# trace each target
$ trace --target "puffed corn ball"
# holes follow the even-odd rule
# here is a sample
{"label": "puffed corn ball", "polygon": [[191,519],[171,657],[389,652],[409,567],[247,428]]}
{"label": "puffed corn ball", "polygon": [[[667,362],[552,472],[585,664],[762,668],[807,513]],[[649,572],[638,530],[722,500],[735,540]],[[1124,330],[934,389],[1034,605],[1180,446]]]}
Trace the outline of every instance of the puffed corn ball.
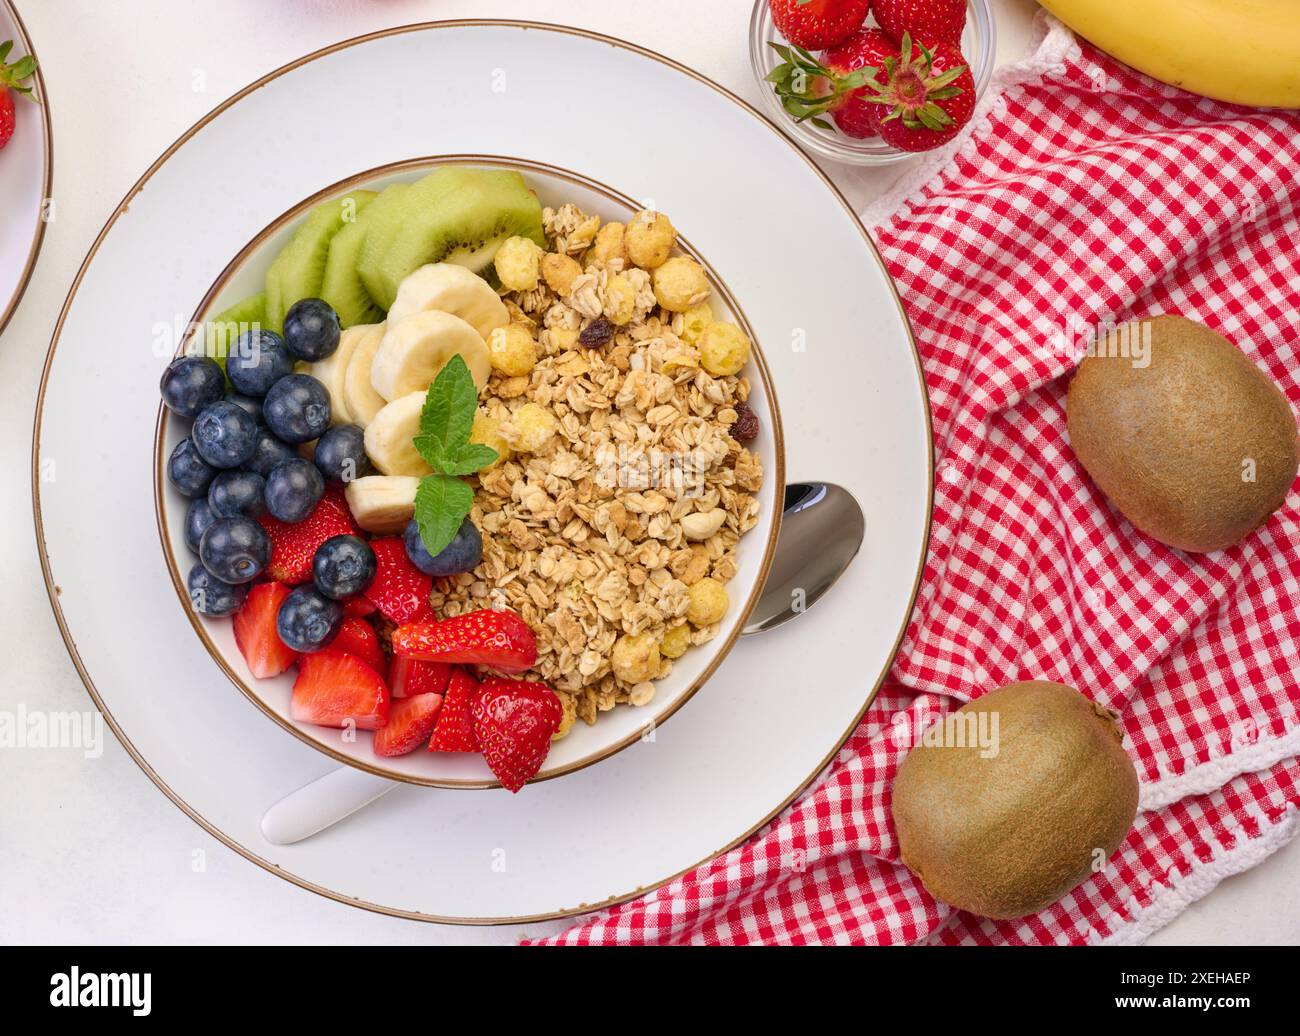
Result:
{"label": "puffed corn ball", "polygon": [[620,326],[628,324],[634,318],[637,292],[631,281],[621,273],[609,278],[606,287],[606,296],[603,314],[613,323]]}
{"label": "puffed corn ball", "polygon": [[687,617],[689,621],[698,627],[704,627],[720,621],[725,614],[729,605],[729,597],[723,584],[712,577],[705,577],[689,587]]}
{"label": "puffed corn ball", "polygon": [[578,262],[570,256],[557,253],[548,253],[542,258],[540,266],[542,276],[551,290],[561,296],[569,294],[575,280],[581,275],[582,269]]}
{"label": "puffed corn ball", "polygon": [[647,270],[657,268],[667,261],[676,243],[676,231],[668,217],[662,213],[648,210],[638,213],[625,230],[625,245],[628,258],[635,264]]}
{"label": "puffed corn ball", "polygon": [[692,259],[678,256],[670,259],[653,272],[653,288],[656,299],[664,309],[674,312],[685,312],[706,299],[710,289],[707,277],[702,267]]}
{"label": "puffed corn ball", "polygon": [[690,630],[688,625],[683,624],[672,628],[665,632],[659,646],[659,653],[664,657],[671,659],[679,658],[686,652],[690,645]]}
{"label": "puffed corn ball", "polygon": [[625,238],[625,227],[623,223],[613,222],[603,226],[597,234],[592,247],[587,257],[588,262],[608,262],[614,259],[626,259]]}
{"label": "puffed corn ball", "polygon": [[698,343],[705,330],[716,319],[710,304],[706,301],[687,309],[685,313],[680,337],[686,342],[693,345]]}
{"label": "puffed corn ball", "polygon": [[576,702],[572,695],[562,693],[557,695],[562,706],[562,716],[560,724],[556,731],[552,736],[551,741],[554,742],[560,740],[568,734],[574,725],[576,718]]}
{"label": "puffed corn ball", "polygon": [[490,362],[493,369],[511,377],[518,377],[530,373],[537,362],[537,346],[528,328],[521,324],[516,323],[494,329],[490,334],[487,341]]}
{"label": "puffed corn ball", "polygon": [[470,442],[489,446],[497,452],[499,458],[489,467],[494,467],[511,457],[512,451],[501,430],[501,422],[485,413],[480,412],[475,415],[469,439]]}
{"label": "puffed corn ball", "polygon": [[521,452],[536,453],[542,450],[556,433],[558,424],[554,416],[537,403],[527,403],[514,413],[506,434],[510,445]]}
{"label": "puffed corn ball", "polygon": [[707,372],[716,376],[735,375],[744,365],[750,357],[750,342],[742,330],[731,322],[716,321],[706,328],[699,342],[701,364]]}
{"label": "puffed corn ball", "polygon": [[628,684],[637,684],[651,680],[657,675],[661,660],[659,646],[656,638],[651,632],[637,634],[625,634],[616,641],[610,655],[611,668],[615,677]]}
{"label": "puffed corn ball", "polygon": [[511,291],[531,291],[537,287],[542,251],[541,247],[530,239],[516,236],[509,239],[501,246],[495,258],[495,268],[502,286]]}

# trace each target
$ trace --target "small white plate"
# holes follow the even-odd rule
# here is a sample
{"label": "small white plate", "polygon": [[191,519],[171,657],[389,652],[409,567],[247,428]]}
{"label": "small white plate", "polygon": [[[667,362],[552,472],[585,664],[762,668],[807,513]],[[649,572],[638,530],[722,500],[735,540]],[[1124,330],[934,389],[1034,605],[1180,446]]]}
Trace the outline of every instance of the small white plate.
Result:
{"label": "small white plate", "polygon": [[[5,210],[0,222],[0,333],[4,329],[22,297],[31,276],[44,235],[46,223],[43,207],[52,190],[52,138],[44,82],[39,67],[30,84],[34,87],[32,98],[14,96],[16,126],[14,135],[0,154],[0,194]],[[8,57],[9,64],[28,54],[37,56],[16,10],[9,0],[0,0],[0,41],[13,40],[14,46]]]}
{"label": "small white plate", "polygon": [[[844,201],[814,165],[757,113],[709,80],[630,44],[567,28],[520,23],[472,22],[410,26],[339,44],[267,76],[206,117],[152,167],[91,249],[56,328],[38,402],[33,478],[38,540],[51,601],[74,661],[113,729],[156,784],[214,836],[273,873],[342,902],[427,921],[516,922],[589,910],[652,888],[746,838],[808,785],[853,730],[888,669],[914,600],[927,540],[933,473],[928,409],[919,362],[899,301],[874,247]],[[651,738],[587,769],[510,794],[402,787],[347,822],[295,846],[273,846],[257,827],[268,804],[336,765],[248,708],[194,635],[159,555],[152,485],[158,378],[194,310],[234,255],[282,212],[354,173],[423,155],[513,155],[583,174],[667,213],[728,286],[762,342],[783,418],[788,480],[829,479],[853,491],[866,512],[867,544],[839,585],[805,618],[738,644],[704,688]]]}

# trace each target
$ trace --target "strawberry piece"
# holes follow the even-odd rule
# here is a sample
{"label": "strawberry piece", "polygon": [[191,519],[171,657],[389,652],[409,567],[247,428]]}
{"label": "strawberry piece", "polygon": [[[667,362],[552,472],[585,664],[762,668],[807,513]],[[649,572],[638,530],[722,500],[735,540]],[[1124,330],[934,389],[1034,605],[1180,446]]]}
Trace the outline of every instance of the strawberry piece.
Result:
{"label": "strawberry piece", "polygon": [[387,618],[396,623],[432,621],[434,616],[428,600],[433,586],[432,578],[416,569],[408,557],[402,537],[392,537],[372,540],[370,544],[376,556],[377,566],[375,579],[363,595]]}
{"label": "strawberry piece", "polygon": [[312,578],[312,559],[322,543],[336,535],[359,533],[341,490],[329,488],[308,517],[299,523],[284,523],[266,513],[258,519],[270,538],[272,547],[271,558],[266,571],[270,578],[292,586],[307,582]]}
{"label": "strawberry piece", "polygon": [[251,587],[243,604],[233,617],[233,629],[236,643],[252,674],[259,679],[271,678],[285,672],[298,658],[297,652],[285,645],[278,635],[276,623],[279,608],[291,591],[282,583],[268,582]]}
{"label": "strawberry piece", "polygon": [[434,729],[444,697],[437,693],[425,693],[392,702],[387,723],[374,733],[373,750],[377,756],[390,757],[408,754],[427,742]]}
{"label": "strawberry piece", "polygon": [[447,663],[421,661],[393,654],[389,664],[388,682],[392,696],[396,699],[412,697],[426,693],[442,693],[446,691],[452,675],[453,667]]}
{"label": "strawberry piece", "polygon": [[16,125],[15,95],[21,95],[32,98],[32,88],[24,83],[36,70],[36,59],[28,55],[11,64],[4,64],[13,46],[13,40],[0,43],[0,150],[6,146],[13,135]]}
{"label": "strawberry piece", "polygon": [[344,602],[344,615],[350,617],[364,617],[373,614],[377,610],[374,605],[363,596],[359,596]]}
{"label": "strawberry piece", "polygon": [[369,623],[359,618],[345,618],[334,640],[330,642],[329,647],[334,650],[350,654],[360,659],[382,674],[387,668],[385,655],[376,632]]}
{"label": "strawberry piece", "polygon": [[769,5],[775,26],[786,40],[798,46],[811,49],[818,49],[836,45],[862,26],[870,7],[870,0],[769,0]]}
{"label": "strawberry piece", "polygon": [[873,0],[872,9],[878,23],[893,39],[900,40],[906,33],[930,46],[944,42],[958,43],[963,31],[967,14],[967,0]]}
{"label": "strawberry piece", "polygon": [[537,655],[536,639],[528,625],[513,611],[487,608],[435,622],[412,623],[399,626],[393,633],[392,644],[394,653],[422,660],[484,665],[508,673],[522,672],[534,665]]}
{"label": "strawberry piece", "polygon": [[483,683],[473,705],[474,733],[487,764],[504,787],[515,794],[539,771],[549,751],[552,737],[562,721],[563,709],[557,696],[543,683],[531,681],[516,681],[494,678]]}
{"label": "strawberry piece", "polygon": [[387,723],[390,706],[390,695],[385,682],[372,667],[354,656],[328,649],[300,658],[298,676],[292,689],[291,714],[295,721],[338,728],[353,725],[358,729],[375,730]]}
{"label": "strawberry piece", "polygon": [[429,746],[430,752],[478,752],[478,744],[475,738],[472,711],[473,704],[478,695],[479,684],[468,672],[460,668],[454,668],[445,694],[442,709]]}

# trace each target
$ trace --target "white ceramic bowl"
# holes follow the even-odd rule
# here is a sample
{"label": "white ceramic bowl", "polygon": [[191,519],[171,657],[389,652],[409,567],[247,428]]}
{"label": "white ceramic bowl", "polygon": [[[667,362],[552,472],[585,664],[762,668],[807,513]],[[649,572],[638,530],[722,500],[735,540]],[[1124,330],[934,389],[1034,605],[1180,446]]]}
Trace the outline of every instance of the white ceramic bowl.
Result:
{"label": "white ceramic bowl", "polygon": [[[859,139],[848,136],[836,128],[822,129],[807,121],[799,123],[784,110],[770,83],[765,78],[782,60],[769,44],[787,42],[774,26],[768,0],[755,0],[750,27],[750,48],[751,66],[767,111],[778,127],[800,145],[822,156],[849,164],[869,166],[888,164],[913,157],[915,153],[900,150],[877,138]],[[982,95],[992,75],[996,56],[996,30],[994,17],[987,0],[968,0],[968,15],[962,38],[962,51],[970,62],[977,98]]]}
{"label": "white ceramic bowl", "polygon": [[[762,459],[765,477],[760,494],[760,522],[743,537],[737,550],[739,572],[727,586],[733,603],[715,640],[691,649],[675,663],[670,677],[658,683],[654,701],[641,708],[621,706],[600,715],[595,726],[577,723],[569,735],[554,745],[536,781],[559,776],[598,762],[641,738],[674,713],[703,685],[738,637],[758,595],[775,546],[784,491],[784,457],[779,416],[768,374],[752,328],[721,278],[689,244],[689,227],[684,227],[680,246],[708,268],[714,287],[714,308],[721,318],[737,320],[755,342],[754,357],[744,370],[754,387],[749,402],[759,418],[761,433],[751,447]],[[416,752],[393,759],[373,755],[370,733],[359,732],[349,741],[342,731],[300,723],[290,716],[290,693],[296,669],[273,679],[254,679],[235,643],[231,619],[202,617],[191,609],[184,578],[196,560],[184,542],[183,525],[187,501],[168,484],[162,470],[175,444],[189,434],[189,421],[176,418],[160,406],[155,447],[155,497],[164,554],[179,601],[215,663],[260,710],[297,737],[343,763],[399,781],[450,788],[487,788],[499,785],[478,755]],[[436,159],[416,159],[361,173],[308,198],[271,224],[236,256],[197,308],[195,325],[261,289],[267,267],[295,230],[304,212],[319,201],[358,188],[380,189],[397,180],[415,181],[436,163],[518,168],[546,205],[574,204],[607,220],[625,221],[641,207],[634,199],[573,172],[521,159],[502,160],[480,156],[443,156]]]}

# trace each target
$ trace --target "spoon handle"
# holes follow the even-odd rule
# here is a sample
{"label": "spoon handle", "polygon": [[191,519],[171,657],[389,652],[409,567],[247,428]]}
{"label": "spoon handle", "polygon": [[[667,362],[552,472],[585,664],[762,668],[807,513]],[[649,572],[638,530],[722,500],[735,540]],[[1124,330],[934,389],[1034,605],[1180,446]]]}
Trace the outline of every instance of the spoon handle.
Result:
{"label": "spoon handle", "polygon": [[260,827],[264,836],[272,844],[285,845],[299,842],[335,824],[373,802],[397,786],[395,782],[345,766],[337,769],[291,793],[272,805],[263,816]]}

